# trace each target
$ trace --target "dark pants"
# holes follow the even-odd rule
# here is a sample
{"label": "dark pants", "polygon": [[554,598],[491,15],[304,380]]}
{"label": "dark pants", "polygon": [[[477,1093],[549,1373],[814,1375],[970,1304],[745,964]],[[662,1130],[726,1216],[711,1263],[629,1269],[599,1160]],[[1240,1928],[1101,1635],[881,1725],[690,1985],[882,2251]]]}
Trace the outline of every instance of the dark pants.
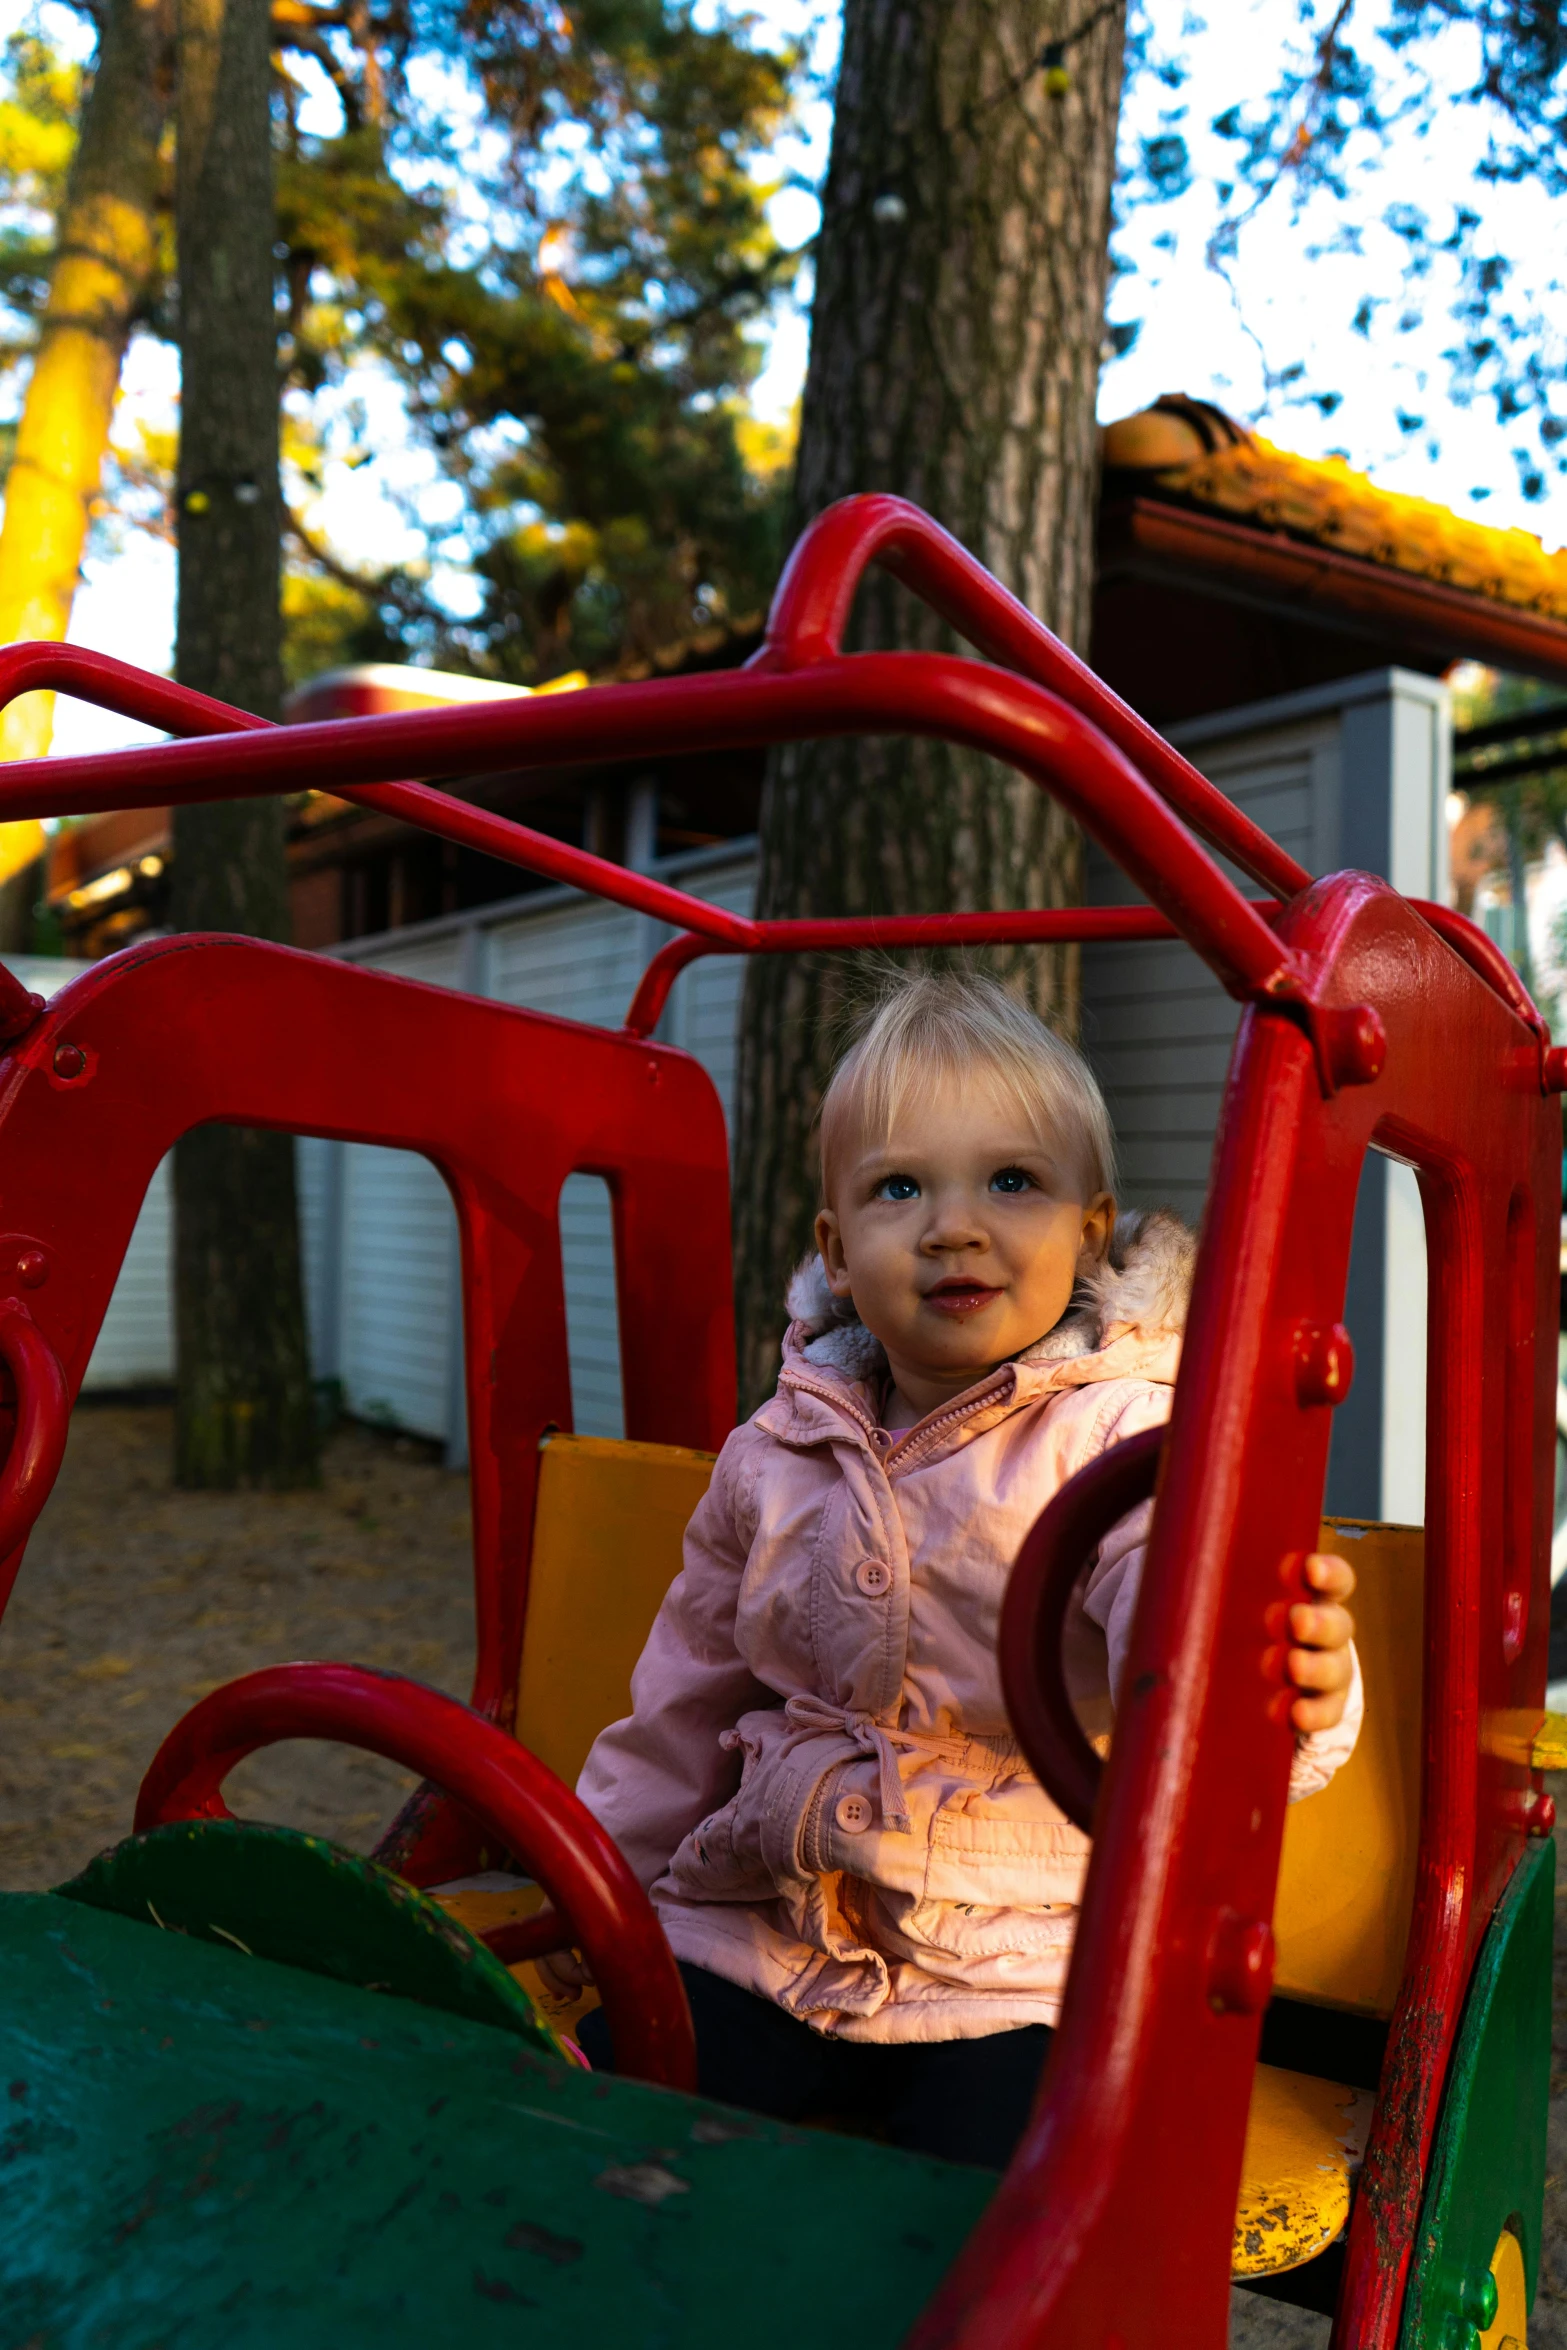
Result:
{"label": "dark pants", "polygon": [[[692,2015],[698,2054],[700,2095],[786,2122],[830,2123],[882,2139],[906,2150],[998,2170],[1005,2168],[1028,2119],[1036,2084],[1052,2035],[1045,2025],[1015,2027],[985,2038],[926,2043],[866,2044],[823,2036],[776,2005],[700,1968],[680,1964]],[[594,2069],[614,2070],[606,2019],[600,2008],[583,2019],[578,2037]]]}

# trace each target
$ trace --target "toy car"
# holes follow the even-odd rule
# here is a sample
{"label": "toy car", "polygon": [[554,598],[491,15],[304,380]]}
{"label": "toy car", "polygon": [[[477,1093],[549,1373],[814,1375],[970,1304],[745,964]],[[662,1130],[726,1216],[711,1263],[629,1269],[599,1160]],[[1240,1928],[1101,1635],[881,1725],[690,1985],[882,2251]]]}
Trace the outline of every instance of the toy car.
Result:
{"label": "toy car", "polygon": [[[1359,872],[1314,880],[1127,709],[925,516],[891,498],[830,509],[795,550],[760,656],[743,672],[278,730],[101,657],[45,645],[0,653],[0,697],[53,685],[193,739],[6,771],[0,817],[325,787],[676,924],[619,1033],[589,1028],[236,937],[163,938],[94,965],[49,1003],[0,987],[0,1352],[13,1390],[0,1487],[0,1598],[60,1465],[69,1411],[152,1170],[190,1126],[219,1119],[422,1151],[446,1178],[461,1228],[479,1662],[471,1706],[352,1664],[271,1665],[208,1695],[168,1733],[124,1840],[53,1894],[0,1894],[0,2348],[492,2343],[685,2350],[722,2343],[981,2350],[1220,2350],[1233,2275],[1335,2312],[1339,2350],[1521,2345],[1541,2247],[1553,1849],[1540,1765],[1561,1759],[1545,1709],[1563,1058],[1507,962],[1470,924]],[[1085,1470],[1034,1527],[1013,1576],[1001,1633],[1008,1707],[1033,1767],[1095,1843],[1064,2012],[1030,2128],[1005,2178],[702,2102],[679,1979],[648,1898],[568,1786],[595,1730],[612,1717],[734,1405],[725,1123],[702,1068],[650,1036],[675,972],[696,953],[1179,934],[1242,1002],[1172,1423]],[[806,923],[752,922],[400,777],[769,742],[832,732],[930,732],[992,752],[1057,796],[1147,895],[1142,907]],[[1354,1370],[1342,1319],[1357,1178],[1373,1143],[1419,1170],[1431,1270],[1426,1528],[1333,1527],[1354,1550],[1368,1715],[1354,1762],[1285,1824],[1289,1733],[1279,1616],[1318,1532],[1330,1429]],[[226,1814],[222,1781],[257,1746],[298,1736],[340,1738],[411,1767],[426,1785],[371,1859]],[[1058,1650],[1065,1599],[1108,1525],[1158,1486],[1149,1561],[1112,1753],[1102,1765],[1067,1706]],[[557,1200],[573,1169],[603,1174],[613,1193],[627,1440],[572,1436]],[[838,651],[857,580],[874,561],[926,598],[984,658]],[[569,1941],[594,1965],[622,2073],[583,2069],[529,1962]]]}

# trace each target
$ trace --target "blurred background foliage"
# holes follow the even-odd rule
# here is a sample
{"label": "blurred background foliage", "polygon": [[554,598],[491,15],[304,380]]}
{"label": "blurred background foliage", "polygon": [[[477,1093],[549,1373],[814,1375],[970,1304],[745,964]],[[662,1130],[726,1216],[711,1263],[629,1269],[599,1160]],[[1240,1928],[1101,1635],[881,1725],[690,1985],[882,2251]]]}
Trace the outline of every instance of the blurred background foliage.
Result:
{"label": "blurred background foliage", "polygon": [[[763,606],[778,568],[789,442],[750,420],[745,398],[762,358],[758,328],[800,264],[767,225],[778,174],[767,162],[800,99],[804,68],[796,48],[762,42],[751,19],[654,0],[584,0],[569,13],[545,0],[394,0],[383,6],[275,0],[278,338],[290,531],[286,607],[291,677],[354,659],[414,659],[525,684],[647,658],[672,640]],[[0,376],[24,370],[33,345],[84,78],[51,6],[11,36],[0,65]],[[391,398],[400,436],[431,460],[446,500],[392,487],[405,524],[396,560],[370,567],[317,516],[334,483],[374,458],[385,438]],[[153,430],[122,407],[95,527],[98,544],[131,528],[173,538],[171,499],[177,425]],[[136,323],[140,335],[171,341],[174,292],[168,255]]]}

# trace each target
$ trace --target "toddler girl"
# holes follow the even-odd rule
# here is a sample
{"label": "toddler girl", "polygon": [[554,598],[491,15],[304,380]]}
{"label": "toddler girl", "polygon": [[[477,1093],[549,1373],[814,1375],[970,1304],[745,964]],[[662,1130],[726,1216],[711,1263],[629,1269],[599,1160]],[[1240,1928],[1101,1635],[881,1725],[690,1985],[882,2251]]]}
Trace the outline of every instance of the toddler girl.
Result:
{"label": "toddler girl", "polygon": [[[599,1736],[578,1789],[652,1892],[691,1998],[704,2094],[786,2119],[835,2118],[921,2151],[1003,2167],[1025,2122],[1066,1973],[1088,1848],[1025,1765],[1002,1706],[995,1644],[1002,1591],[1025,1534],[1064,1481],[1108,1446],[1168,1418],[1195,1244],[1173,1216],[1116,1216],[1110,1120],[1087,1064],[999,986],[983,978],[924,974],[897,983],[835,1073],[823,1103],[817,1252],[795,1276],[777,1394],[726,1442],[632,1684],[633,1714]],[[1291,1799],[1320,1789],[1353,1748],[1361,1707],[1344,1561],[1314,1555],[1306,1571],[1321,1603],[1292,1609],[1295,1748]],[[1090,1735],[1107,1732],[1133,1615],[1150,1512],[1144,1505],[1106,1536],[1072,1606],[1066,1656],[1069,1686]],[[582,2032],[594,2063],[611,2062],[607,2031],[595,2015]],[[586,1979],[568,1959],[552,1966],[557,1981]]]}

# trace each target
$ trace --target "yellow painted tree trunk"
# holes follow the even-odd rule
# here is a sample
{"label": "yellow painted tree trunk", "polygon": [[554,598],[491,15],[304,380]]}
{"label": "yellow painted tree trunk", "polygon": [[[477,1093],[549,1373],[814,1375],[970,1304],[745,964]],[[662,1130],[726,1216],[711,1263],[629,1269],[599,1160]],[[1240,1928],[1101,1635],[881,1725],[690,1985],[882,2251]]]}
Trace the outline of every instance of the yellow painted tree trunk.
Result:
{"label": "yellow painted tree trunk", "polygon": [[[156,266],[158,147],[166,96],[163,86],[163,0],[107,0],[94,76],[84,105],[77,148],[60,217],[48,297],[6,487],[0,539],[0,642],[66,637],[93,500],[98,490],[125,346]],[[16,700],[0,717],[0,758],[41,757],[50,745],[53,696],[34,693]],[[0,827],[0,862],[4,857],[8,827]]]}

